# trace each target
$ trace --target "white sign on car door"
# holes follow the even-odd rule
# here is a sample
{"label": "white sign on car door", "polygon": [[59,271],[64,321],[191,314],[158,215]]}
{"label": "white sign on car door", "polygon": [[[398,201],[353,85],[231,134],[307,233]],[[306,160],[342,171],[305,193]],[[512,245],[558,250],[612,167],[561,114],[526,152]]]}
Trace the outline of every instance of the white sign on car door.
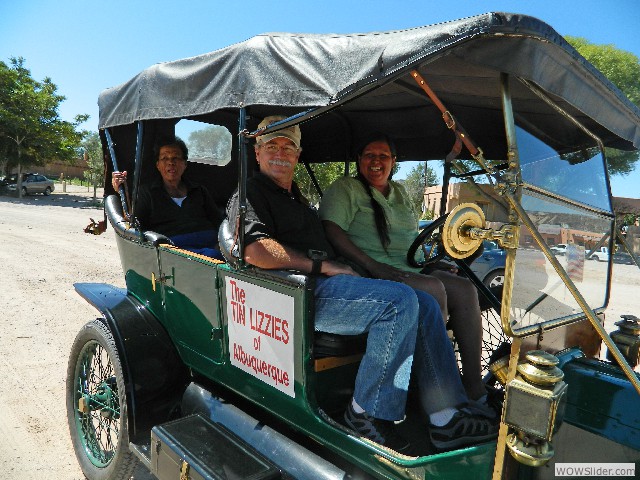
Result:
{"label": "white sign on car door", "polygon": [[295,398],[294,385],[294,297],[283,294],[233,278],[227,278],[226,287],[229,344],[231,364],[250,374],[290,396]]}

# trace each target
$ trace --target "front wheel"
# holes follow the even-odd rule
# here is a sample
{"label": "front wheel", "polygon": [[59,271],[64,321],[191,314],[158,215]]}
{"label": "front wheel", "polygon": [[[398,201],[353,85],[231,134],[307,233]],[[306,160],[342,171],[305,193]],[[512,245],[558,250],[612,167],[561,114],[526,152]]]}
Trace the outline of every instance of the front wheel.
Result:
{"label": "front wheel", "polygon": [[138,461],[129,450],[126,393],[122,367],[113,337],[109,329],[100,320],[94,320],[83,327],[76,337],[71,350],[67,373],[66,392],[67,418],[73,445],[80,467],[88,480],[125,480],[130,478]]}
{"label": "front wheel", "polygon": [[483,280],[484,285],[489,288],[502,286],[504,283],[505,269],[497,269],[486,276]]}
{"label": "front wheel", "polygon": [[47,186],[44,191],[45,192],[43,192],[45,196],[49,196],[52,192],[51,187],[49,187]]}

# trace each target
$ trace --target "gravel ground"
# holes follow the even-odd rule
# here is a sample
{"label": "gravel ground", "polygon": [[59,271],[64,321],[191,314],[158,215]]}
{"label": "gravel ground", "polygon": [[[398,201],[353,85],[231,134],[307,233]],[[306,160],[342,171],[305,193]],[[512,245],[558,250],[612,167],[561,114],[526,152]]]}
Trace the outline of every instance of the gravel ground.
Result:
{"label": "gravel ground", "polygon": [[[82,325],[96,317],[98,313],[75,292],[74,282],[102,282],[125,287],[113,231],[110,227],[103,235],[95,236],[82,232],[91,219],[101,220],[103,215],[93,199],[93,189],[68,185],[64,193],[61,185],[56,185],[56,190],[51,196],[34,195],[20,199],[0,195],[0,263],[3,271],[0,292],[0,310],[2,317],[2,332],[0,339],[0,477],[7,478],[61,480],[83,479],[72,448],[66,420],[65,397],[65,381],[68,355],[74,338]],[[156,478],[149,474],[137,472],[133,479]],[[96,195],[101,199],[101,189]]]}

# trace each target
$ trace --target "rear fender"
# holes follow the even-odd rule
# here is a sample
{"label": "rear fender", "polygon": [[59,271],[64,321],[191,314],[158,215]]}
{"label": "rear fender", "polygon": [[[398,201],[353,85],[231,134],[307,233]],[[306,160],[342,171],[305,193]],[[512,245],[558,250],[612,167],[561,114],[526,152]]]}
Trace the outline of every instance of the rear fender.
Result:
{"label": "rear fender", "polygon": [[167,332],[154,315],[126,291],[107,284],[77,283],[75,287],[76,291],[102,314],[102,320],[111,331],[121,360],[127,392],[127,399],[130,441],[147,443],[153,425],[168,420],[178,407],[183,393],[189,381],[189,373],[177,352]]}

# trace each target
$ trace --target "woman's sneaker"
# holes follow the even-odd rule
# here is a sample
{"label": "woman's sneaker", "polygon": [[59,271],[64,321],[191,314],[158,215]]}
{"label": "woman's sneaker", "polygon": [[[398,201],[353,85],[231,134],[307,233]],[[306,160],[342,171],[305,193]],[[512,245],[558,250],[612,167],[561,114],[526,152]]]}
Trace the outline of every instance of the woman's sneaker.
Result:
{"label": "woman's sneaker", "polygon": [[439,450],[449,450],[466,446],[491,440],[497,437],[499,427],[499,423],[494,419],[490,419],[480,415],[474,415],[466,411],[459,410],[445,426],[439,426],[429,425],[429,431],[430,439],[433,445]]}
{"label": "woman's sneaker", "polygon": [[410,448],[410,443],[397,432],[394,422],[375,418],[370,416],[366,412],[360,413],[355,413],[350,402],[344,414],[344,420],[346,425],[361,436],[400,453],[408,452]]}

